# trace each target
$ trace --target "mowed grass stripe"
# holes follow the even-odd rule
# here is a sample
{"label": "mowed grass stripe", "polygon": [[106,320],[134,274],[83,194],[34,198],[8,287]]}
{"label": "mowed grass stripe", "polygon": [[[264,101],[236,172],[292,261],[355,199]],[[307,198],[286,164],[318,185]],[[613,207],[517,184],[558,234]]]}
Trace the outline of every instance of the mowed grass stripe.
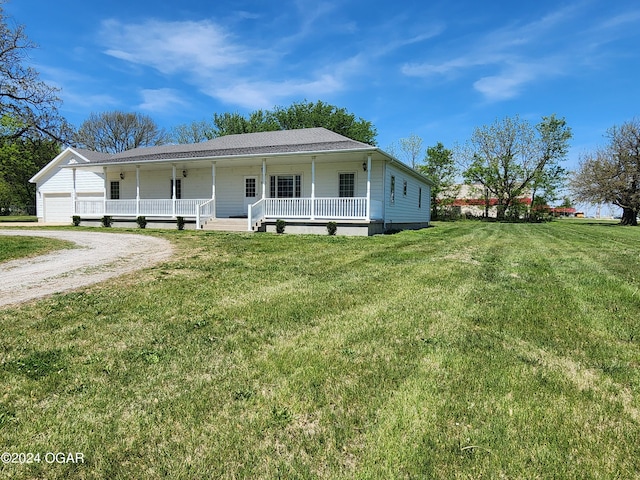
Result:
{"label": "mowed grass stripe", "polygon": [[[208,234],[201,232],[145,232],[174,240],[178,256],[162,265],[104,284],[1,313],[0,381],[5,392],[0,405],[0,436],[9,449],[59,448],[86,451],[87,465],[0,467],[14,478],[156,478],[164,476],[182,478],[632,478],[638,470],[638,341],[628,314],[635,306],[633,269],[640,263],[630,252],[637,229],[558,222],[544,226],[463,222],[438,225],[425,231],[370,238]],[[619,310],[609,310],[614,298]]]}

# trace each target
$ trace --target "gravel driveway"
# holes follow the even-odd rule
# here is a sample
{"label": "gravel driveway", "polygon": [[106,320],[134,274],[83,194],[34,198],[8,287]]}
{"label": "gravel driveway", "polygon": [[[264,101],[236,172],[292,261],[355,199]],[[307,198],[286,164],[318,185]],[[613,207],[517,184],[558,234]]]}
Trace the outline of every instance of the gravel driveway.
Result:
{"label": "gravel driveway", "polygon": [[54,231],[42,230],[8,230],[0,229],[0,235],[33,236],[53,238],[71,241],[77,244],[77,248],[60,250],[44,255],[0,263],[0,306],[14,304],[92,284],[164,261],[172,255],[172,246],[169,241],[145,235],[93,232]]}

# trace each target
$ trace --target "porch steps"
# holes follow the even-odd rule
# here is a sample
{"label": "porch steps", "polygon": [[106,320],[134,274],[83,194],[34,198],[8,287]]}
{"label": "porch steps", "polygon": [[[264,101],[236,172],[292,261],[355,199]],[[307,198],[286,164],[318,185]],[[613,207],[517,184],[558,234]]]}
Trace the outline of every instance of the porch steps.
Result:
{"label": "porch steps", "polygon": [[248,227],[248,222],[246,218],[217,218],[213,219],[208,219],[204,225],[203,224],[202,230],[219,231],[246,232]]}

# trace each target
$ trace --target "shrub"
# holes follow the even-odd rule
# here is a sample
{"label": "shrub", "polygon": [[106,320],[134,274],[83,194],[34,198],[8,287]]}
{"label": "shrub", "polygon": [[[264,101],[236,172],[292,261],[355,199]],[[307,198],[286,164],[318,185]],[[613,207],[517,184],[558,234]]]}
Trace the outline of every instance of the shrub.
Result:
{"label": "shrub", "polygon": [[105,227],[111,227],[113,222],[112,217],[110,216],[103,216],[102,219],[102,226]]}
{"label": "shrub", "polygon": [[147,222],[145,217],[143,216],[138,216],[136,220],[136,222],[141,229],[145,229]]}
{"label": "shrub", "polygon": [[81,222],[81,217],[77,215],[73,215],[75,216],[72,216],[72,222],[73,226],[79,226]]}
{"label": "shrub", "polygon": [[283,234],[285,230],[286,224],[287,223],[283,220],[279,219],[276,222],[276,232],[279,234]]}
{"label": "shrub", "polygon": [[184,217],[178,216],[177,219],[177,229],[179,230],[183,230],[185,224]]}
{"label": "shrub", "polygon": [[335,235],[336,235],[337,230],[337,226],[336,222],[332,221],[328,222],[326,227],[327,229],[328,235],[332,236]]}

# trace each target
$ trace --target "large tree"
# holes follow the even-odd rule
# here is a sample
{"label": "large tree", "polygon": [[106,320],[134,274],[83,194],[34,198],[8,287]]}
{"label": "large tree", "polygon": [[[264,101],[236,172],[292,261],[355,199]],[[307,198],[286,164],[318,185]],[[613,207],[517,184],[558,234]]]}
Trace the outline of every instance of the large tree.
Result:
{"label": "large tree", "polygon": [[445,148],[441,141],[435,145],[427,148],[424,164],[418,166],[418,170],[430,179],[433,183],[431,190],[431,199],[432,219],[438,219],[438,207],[439,203],[445,203],[448,198],[455,198],[457,192],[454,187],[458,170],[455,163],[453,153],[451,150]]}
{"label": "large tree", "polygon": [[49,138],[21,136],[16,136],[15,132],[19,125],[6,117],[0,120],[0,210],[8,215],[10,207],[24,208],[34,205],[36,185],[29,183],[29,179],[59,153],[60,149],[57,142]]}
{"label": "large tree", "polygon": [[160,128],[151,117],[138,113],[130,113],[117,111],[98,113],[93,113],[82,124],[74,136],[75,144],[80,147],[106,153],[116,153],[135,148],[166,144],[169,138],[164,130]]}
{"label": "large tree", "polygon": [[571,132],[564,119],[558,119],[554,114],[543,118],[535,128],[528,122],[516,117],[507,117],[490,125],[476,128],[466,148],[462,150],[462,158],[467,167],[463,174],[466,182],[472,184],[480,184],[489,194],[497,199],[497,217],[503,219],[508,210],[517,206],[521,196],[527,195],[540,186],[545,178],[554,177],[554,172],[566,155]]}
{"label": "large tree", "polygon": [[171,141],[180,144],[187,144],[198,143],[216,138],[215,137],[213,125],[204,120],[174,126],[170,134]]}
{"label": "large tree", "polygon": [[621,224],[626,225],[637,225],[637,217],[640,212],[640,120],[635,119],[619,126],[615,126],[608,130],[607,135],[609,142],[605,147],[587,155],[581,162],[578,170],[571,179],[570,186],[574,196],[579,201],[593,203],[611,203],[623,209]]}
{"label": "large tree", "polygon": [[319,127],[323,127],[352,139],[374,145],[377,132],[371,122],[356,117],[345,109],[334,106],[319,101],[315,103],[308,102],[294,103],[288,107],[276,107],[272,110],[257,110],[245,116],[237,112],[233,113],[214,114],[212,122],[195,122],[174,128],[172,138],[179,143],[186,143],[197,142],[225,135]]}
{"label": "large tree", "polygon": [[422,155],[423,141],[421,137],[415,134],[410,134],[409,137],[401,138],[399,141],[399,148],[402,156],[406,163],[416,170],[416,165]]}
{"label": "large tree", "polygon": [[278,123],[273,113],[269,111],[257,110],[245,117],[238,113],[232,113],[214,114],[213,121],[213,133],[214,137],[236,134],[253,133],[267,131],[273,131],[285,129]]}
{"label": "large tree", "polygon": [[4,0],[0,0],[0,117],[9,117],[19,128],[14,129],[11,134],[14,138],[23,137],[39,138],[48,137],[63,143],[67,141],[71,131],[66,121],[59,115],[58,108],[61,102],[57,95],[59,90],[50,86],[40,80],[38,72],[27,64],[29,51],[37,46],[27,38],[23,25],[10,26],[3,8]]}
{"label": "large tree", "polygon": [[272,113],[280,129],[288,129],[323,127],[352,139],[372,145],[376,144],[377,131],[372,123],[361,118],[356,118],[354,114],[348,112],[345,108],[341,108],[319,101],[315,103],[304,101],[305,102],[294,103],[287,108],[277,107]]}

